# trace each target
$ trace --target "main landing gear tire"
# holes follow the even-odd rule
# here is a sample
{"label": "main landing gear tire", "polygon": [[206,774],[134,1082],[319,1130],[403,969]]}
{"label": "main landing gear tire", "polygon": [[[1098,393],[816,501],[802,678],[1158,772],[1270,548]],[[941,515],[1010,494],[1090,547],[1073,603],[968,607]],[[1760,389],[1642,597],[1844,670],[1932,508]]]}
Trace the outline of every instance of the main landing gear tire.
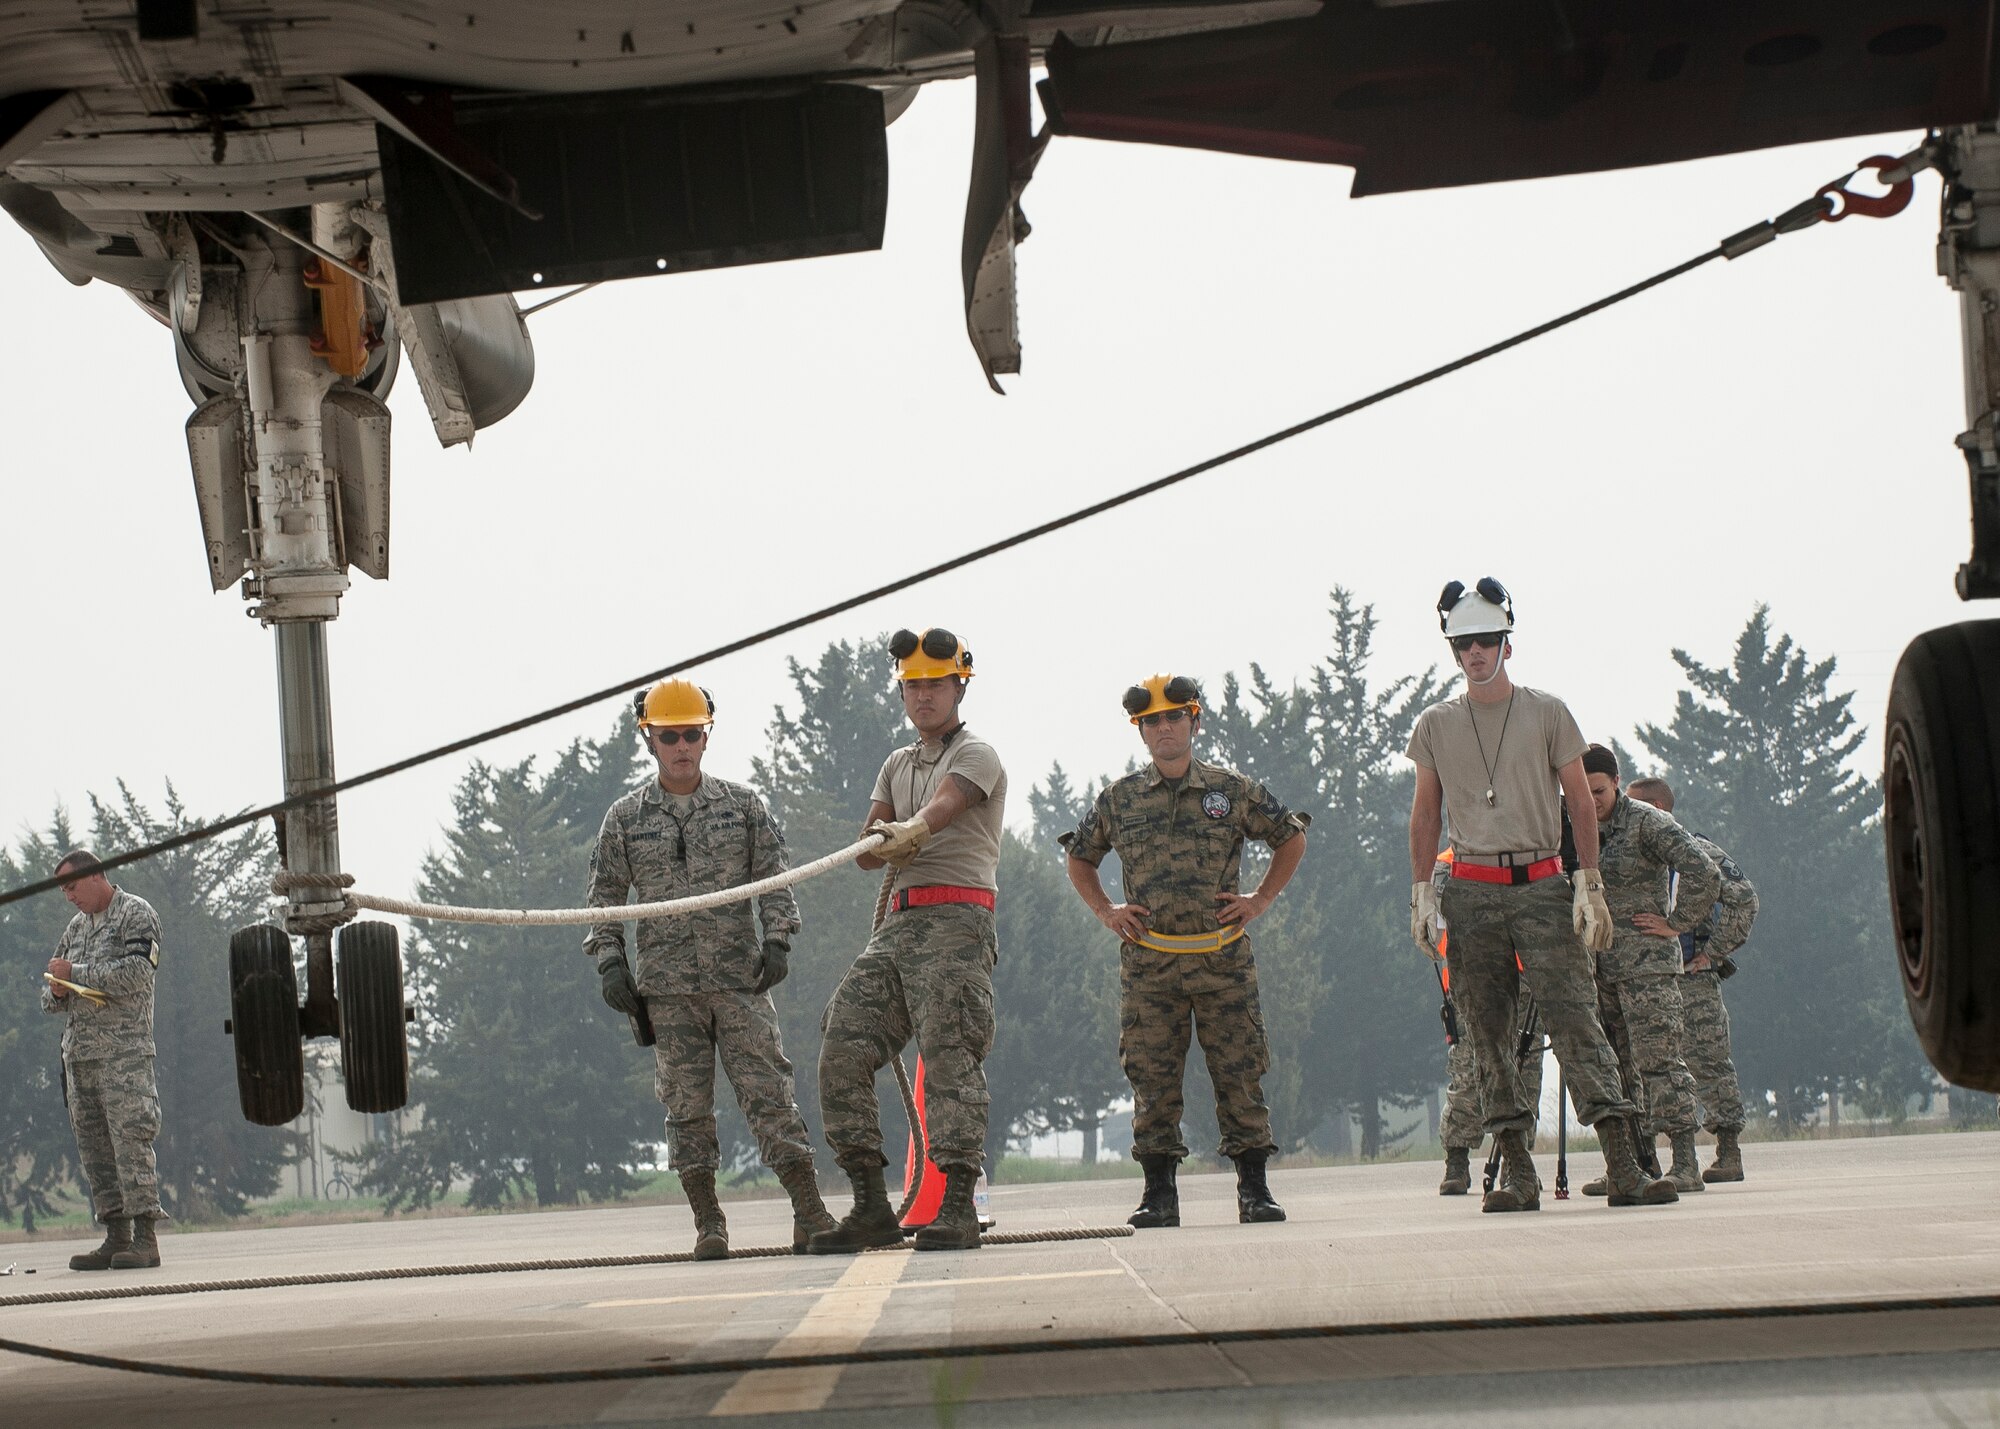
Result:
{"label": "main landing gear tire", "polygon": [[1885,738],[1884,819],[1892,921],[1906,1003],[1923,1050],[1940,1073],[1954,1085],[2000,1092],[2000,620],[1958,624],[1924,633],[1905,650],[1892,683]]}
{"label": "main landing gear tire", "polygon": [[241,929],[232,936],[230,946],[231,1023],[240,1103],[245,1118],[256,1124],[279,1127],[296,1119],[304,1108],[304,1071],[298,995],[291,940],[282,929],[266,924]]}
{"label": "main landing gear tire", "polygon": [[408,1091],[408,1063],[403,973],[396,927],[382,922],[356,922],[343,927],[338,934],[337,955],[341,1060],[348,1105],[357,1112],[380,1113],[404,1107]]}

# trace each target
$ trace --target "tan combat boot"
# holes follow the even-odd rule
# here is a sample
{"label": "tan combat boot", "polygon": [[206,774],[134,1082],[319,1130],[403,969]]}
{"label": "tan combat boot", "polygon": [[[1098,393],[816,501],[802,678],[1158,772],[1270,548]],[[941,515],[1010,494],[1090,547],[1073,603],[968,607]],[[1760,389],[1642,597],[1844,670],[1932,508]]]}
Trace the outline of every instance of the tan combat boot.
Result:
{"label": "tan combat boot", "polygon": [[113,1254],[110,1260],[110,1269],[154,1268],[162,1263],[157,1237],[157,1222],[150,1218],[139,1218],[131,1222],[131,1240],[129,1245]]}
{"label": "tan combat boot", "polygon": [[1693,1129],[1671,1132],[1672,1161],[1667,1177],[1681,1194],[1705,1191],[1695,1146]]}
{"label": "tan combat boot", "polygon": [[947,1186],[935,1220],[917,1231],[914,1240],[914,1248],[919,1251],[958,1250],[981,1248],[981,1234],[974,1197],[978,1168],[956,1166],[943,1169]]}
{"label": "tan combat boot", "polygon": [[787,1163],[775,1169],[775,1173],[790,1198],[794,1213],[793,1239],[792,1244],[794,1254],[805,1254],[812,1236],[833,1230],[838,1224],[824,1204],[816,1179],[813,1163],[809,1158]]}
{"label": "tan combat boot", "polygon": [[699,1261],[725,1259],[729,1253],[727,1225],[715,1191],[715,1171],[709,1168],[683,1170],[680,1174],[682,1189],[694,1214],[697,1236],[692,1258]]}
{"label": "tan combat boot", "polygon": [[1744,1178],[1739,1139],[1740,1128],[1723,1127],[1716,1130],[1717,1145],[1715,1158],[1702,1175],[1705,1183],[1741,1182]]}
{"label": "tan combat boot", "polygon": [[899,1245],[903,1239],[901,1227],[895,1210],[888,1201],[881,1161],[878,1155],[840,1161],[854,1188],[854,1201],[850,1212],[831,1229],[811,1236],[807,1248],[810,1254],[853,1254],[866,1249]]}
{"label": "tan combat boot", "polygon": [[129,1248],[132,1242],[132,1224],[130,1220],[122,1218],[109,1218],[104,1222],[106,1233],[104,1241],[97,1249],[72,1256],[68,1264],[73,1271],[98,1271],[111,1268],[116,1254]]}
{"label": "tan combat boot", "polygon": [[1648,1177],[1638,1163],[1633,1123],[1624,1117],[1610,1117],[1600,1122],[1595,1129],[1604,1150],[1609,1187],[1608,1204],[1613,1207],[1669,1204],[1678,1200],[1678,1193],[1670,1181]]}
{"label": "tan combat boot", "polygon": [[1466,1195],[1469,1191],[1471,1175],[1469,1164],[1469,1149],[1460,1147],[1446,1147],[1445,1152],[1445,1165],[1444,1174],[1439,1186],[1439,1195],[1444,1196]]}
{"label": "tan combat boot", "polygon": [[1485,1193],[1481,1208],[1483,1212],[1539,1211],[1540,1205],[1539,1195],[1541,1183],[1530,1154],[1523,1131],[1516,1129],[1496,1133],[1496,1143],[1502,1158],[1502,1164],[1493,1189]]}

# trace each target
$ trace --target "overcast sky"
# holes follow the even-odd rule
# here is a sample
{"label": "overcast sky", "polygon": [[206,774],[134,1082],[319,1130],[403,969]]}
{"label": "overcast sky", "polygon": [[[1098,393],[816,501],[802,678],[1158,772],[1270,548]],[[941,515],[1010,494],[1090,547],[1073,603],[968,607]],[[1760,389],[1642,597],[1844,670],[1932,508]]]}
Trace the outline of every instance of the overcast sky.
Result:
{"label": "overcast sky", "polygon": [[[1080,140],[1056,140],[1026,197],[1035,232],[1020,258],[1025,373],[990,395],[963,335],[957,257],[972,125],[968,85],[933,85],[891,130],[890,220],[881,253],[606,285],[532,320],[539,374],[526,404],[467,450],[440,451],[410,376],[397,386],[392,581],[357,580],[332,635],[337,750],[348,774],[683,657],[1301,419],[1626,285],[1794,203],[1868,153],[1907,148],[1908,134],[1605,175],[1350,202],[1348,170]],[[1957,306],[1933,268],[1937,180],[1900,219],[1828,225],[1694,275],[1563,334],[1025,549],[699,672],[720,704],[711,770],[741,778],[787,685],[783,658],[902,625],[954,628],[978,657],[967,713],[1015,774],[1014,823],[1052,760],[1085,777],[1120,768],[1138,747],[1118,694],[1151,671],[1303,673],[1326,649],[1328,589],[1343,583],[1377,608],[1381,678],[1443,659],[1432,604],[1445,580],[1495,574],[1516,594],[1516,678],[1564,695],[1593,739],[1668,715],[1679,680],[1670,647],[1722,662],[1755,602],[1838,671],[1864,722],[1878,723],[1897,653],[1913,634],[1969,615],[1950,585],[1968,542]],[[11,330],[0,354],[10,408],[0,569],[12,610],[0,807],[9,836],[124,780],[156,804],[168,779],[205,815],[265,802],[281,793],[271,637],[206,582],[169,335],[113,287],[71,288],[12,224],[0,223]],[[366,889],[403,894],[437,836],[463,756],[344,797],[344,863]],[[485,750],[509,762],[609,728],[609,704]]]}

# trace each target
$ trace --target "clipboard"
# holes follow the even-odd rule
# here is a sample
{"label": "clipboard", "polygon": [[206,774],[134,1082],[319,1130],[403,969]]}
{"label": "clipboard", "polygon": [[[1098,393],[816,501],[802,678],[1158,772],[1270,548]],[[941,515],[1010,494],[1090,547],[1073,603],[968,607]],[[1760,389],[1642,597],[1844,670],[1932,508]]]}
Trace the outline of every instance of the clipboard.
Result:
{"label": "clipboard", "polygon": [[82,996],[99,1006],[106,1005],[109,996],[98,989],[87,987],[44,971],[42,975],[46,982]]}

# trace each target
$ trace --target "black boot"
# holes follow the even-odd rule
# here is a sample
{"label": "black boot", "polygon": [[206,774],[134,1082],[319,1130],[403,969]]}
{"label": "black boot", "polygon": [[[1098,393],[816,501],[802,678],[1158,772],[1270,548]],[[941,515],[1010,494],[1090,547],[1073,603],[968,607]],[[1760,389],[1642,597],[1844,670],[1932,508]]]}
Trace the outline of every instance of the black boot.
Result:
{"label": "black boot", "polygon": [[96,1250],[72,1256],[69,1265],[72,1270],[85,1271],[97,1271],[111,1268],[115,1255],[129,1249],[132,1243],[132,1223],[128,1218],[107,1218],[104,1223],[106,1232],[104,1241]]}
{"label": "black boot", "polygon": [[974,1197],[978,1168],[955,1166],[943,1169],[946,1187],[942,1202],[933,1223],[919,1229],[914,1238],[914,1248],[919,1251],[980,1249],[981,1237]]}
{"label": "black boot", "polygon": [[848,1214],[832,1229],[809,1237],[807,1248],[810,1254],[852,1254],[871,1248],[898,1245],[902,1240],[902,1231],[895,1211],[888,1201],[880,1155],[843,1160],[839,1162],[850,1178],[854,1192],[854,1203]]}
{"label": "black boot", "polygon": [[727,1225],[715,1191],[715,1171],[709,1168],[694,1168],[679,1173],[682,1189],[688,1200],[695,1219],[696,1235],[693,1258],[697,1260],[717,1260],[727,1258],[729,1251]]}
{"label": "black boot", "polygon": [[834,1229],[838,1224],[826,1208],[817,1183],[813,1162],[809,1158],[786,1163],[773,1169],[790,1198],[794,1211],[793,1254],[805,1254],[811,1237]]}
{"label": "black boot", "polygon": [[1140,1205],[1128,1219],[1128,1223],[1137,1228],[1158,1228],[1177,1227],[1181,1224],[1176,1180],[1179,1158],[1164,1154],[1153,1154],[1139,1157],[1145,1176],[1145,1184]]}
{"label": "black boot", "polygon": [[1637,1160],[1641,1170],[1653,1179],[1661,1179],[1664,1175],[1658,1155],[1656,1134],[1649,1134],[1644,1131],[1639,1121],[1635,1118],[1632,1123]]}
{"label": "black boot", "polygon": [[1270,1147],[1246,1152],[1233,1158],[1238,1172],[1239,1223],[1282,1222],[1286,1220],[1285,1212],[1273,1198],[1266,1181],[1266,1164],[1271,1153]]}
{"label": "black boot", "polygon": [[154,1268],[162,1264],[157,1237],[157,1221],[141,1217],[131,1221],[131,1241],[129,1245],[113,1254],[110,1261],[110,1269]]}

